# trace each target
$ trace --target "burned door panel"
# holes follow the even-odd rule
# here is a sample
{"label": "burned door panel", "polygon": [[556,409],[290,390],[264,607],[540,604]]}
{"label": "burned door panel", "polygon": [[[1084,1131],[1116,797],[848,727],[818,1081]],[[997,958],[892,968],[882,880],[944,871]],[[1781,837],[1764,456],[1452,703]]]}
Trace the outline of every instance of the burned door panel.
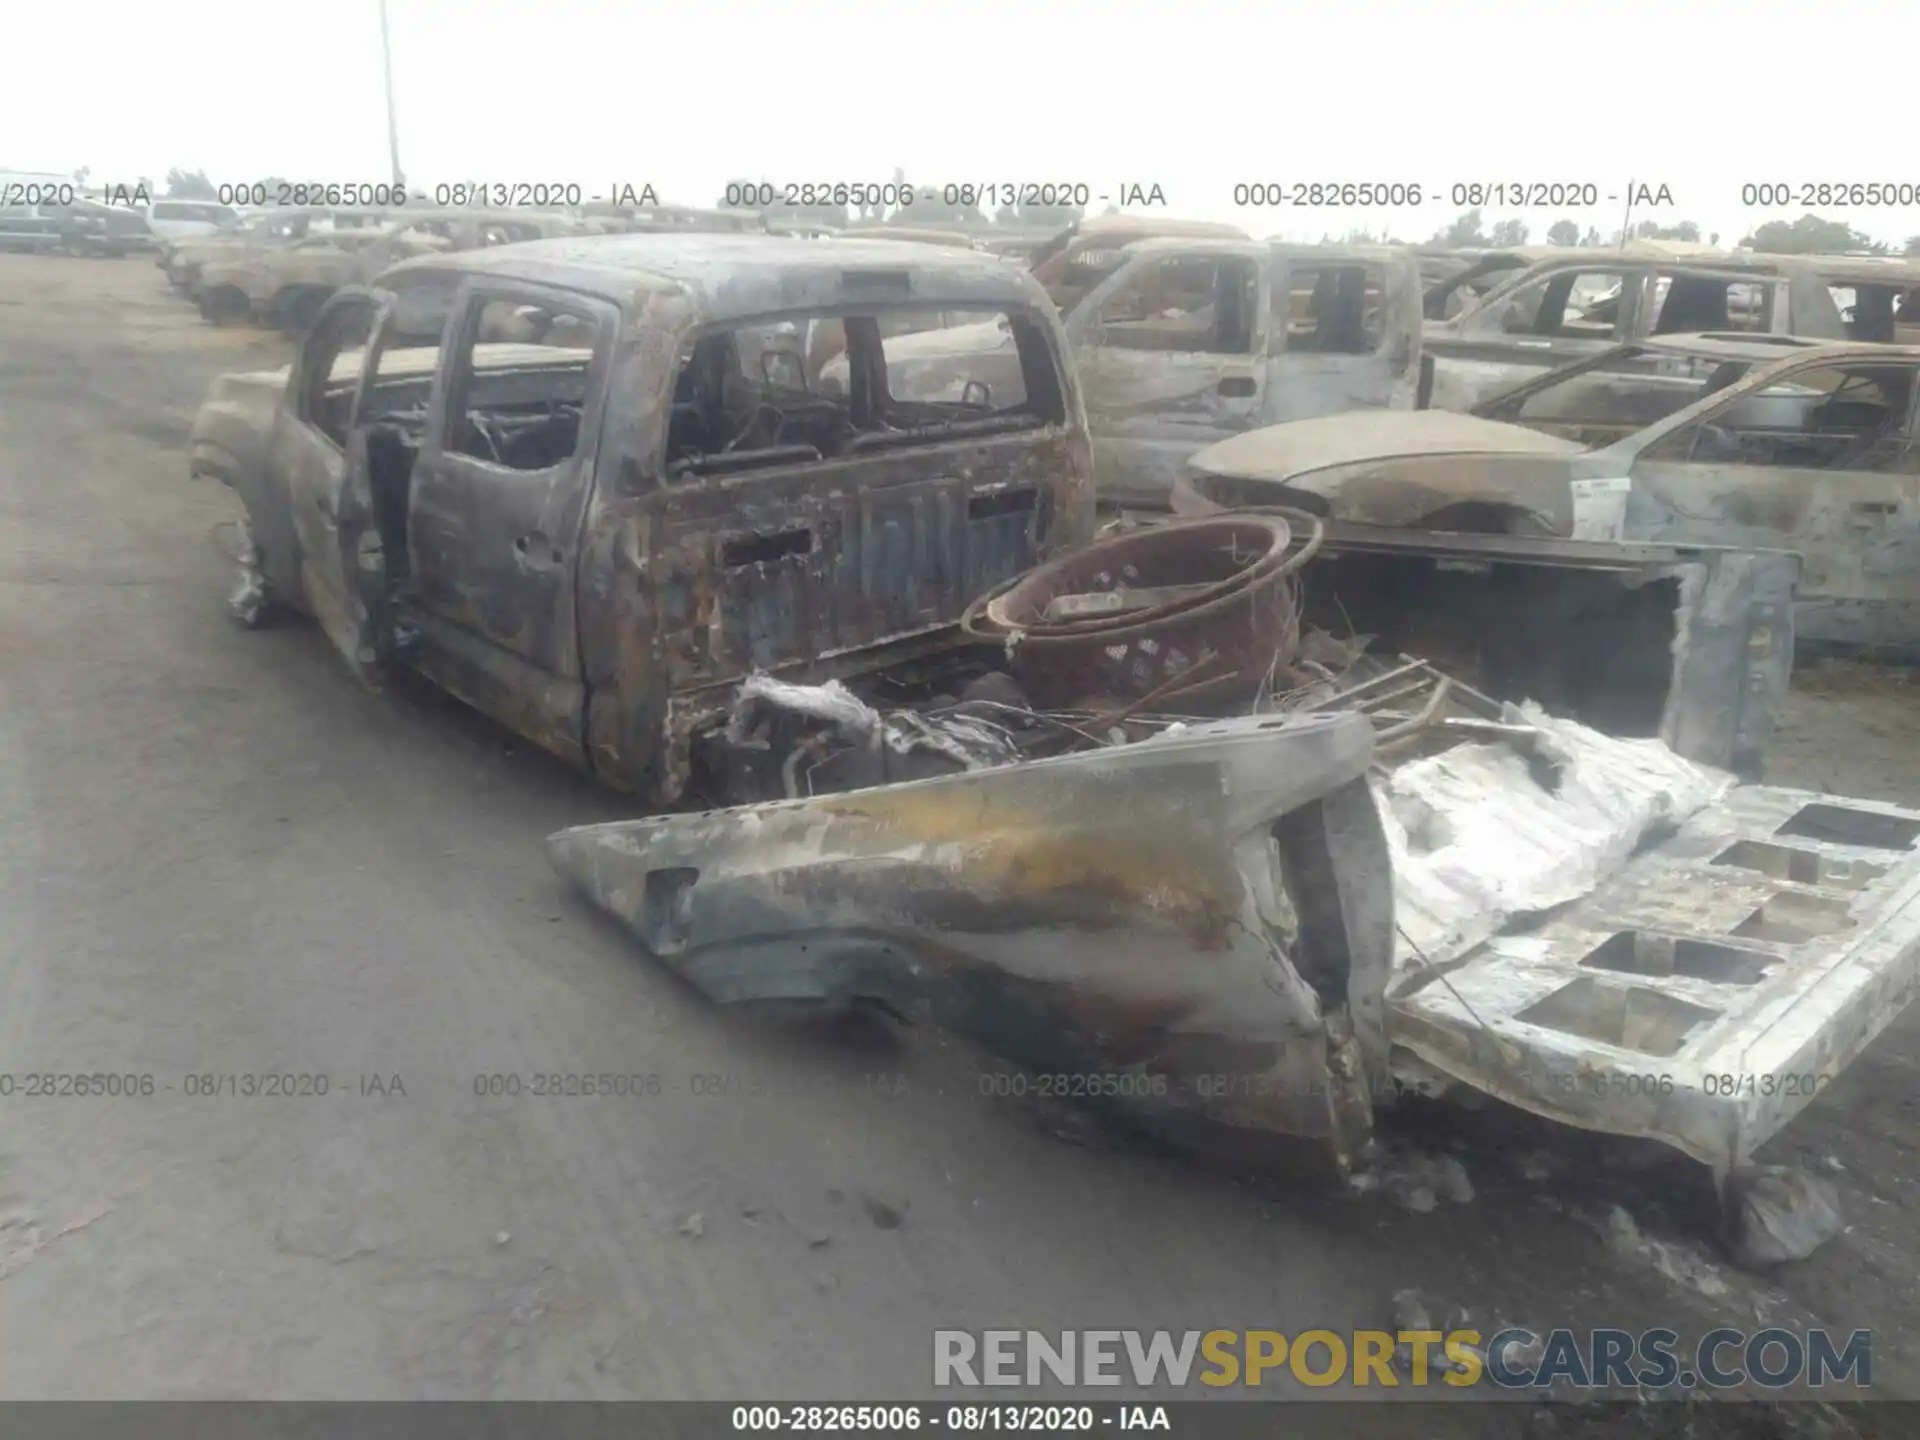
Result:
{"label": "burned door panel", "polygon": [[[1394,723],[1376,735],[1360,713],[1243,717],[1055,759],[990,759],[943,778],[563,831],[547,842],[556,869],[716,1003],[871,1003],[953,1028],[1024,1065],[1109,1077],[1093,1088],[1179,1140],[1211,1144],[1218,1130],[1326,1138],[1342,1160],[1360,1153],[1387,1070],[1416,1090],[1455,1080],[1567,1124],[1657,1139],[1721,1169],[1743,1164],[1913,999],[1920,970],[1920,811],[1735,782],[1650,740],[1619,740],[1524,704],[1462,728],[1474,738],[1405,760]],[[860,705],[832,686],[815,698]]]}
{"label": "burned door panel", "polygon": [[391,297],[376,291],[342,292],[321,315],[291,374],[287,401],[276,413],[268,455],[269,469],[285,477],[286,503],[297,552],[302,599],[334,647],[361,681],[377,685],[384,646],[374,608],[367,602],[384,584],[367,476],[364,445],[357,442],[355,424],[365,394],[371,342],[384,320]]}
{"label": "burned door panel", "polygon": [[1905,364],[1819,363],[1785,373],[1757,393],[1741,394],[1659,438],[1633,461],[1629,525],[1634,536],[1659,541],[1791,548],[1804,556],[1797,630],[1805,642],[1920,646],[1920,449],[1916,449],[1913,417],[1920,400],[1919,368]]}
{"label": "burned door panel", "polygon": [[611,307],[581,298],[482,285],[465,296],[442,366],[441,398],[412,471],[408,515],[411,615],[419,634],[415,665],[464,700],[567,759],[579,759],[584,695],[574,613],[574,584],[585,512],[592,487],[608,365],[618,318]]}

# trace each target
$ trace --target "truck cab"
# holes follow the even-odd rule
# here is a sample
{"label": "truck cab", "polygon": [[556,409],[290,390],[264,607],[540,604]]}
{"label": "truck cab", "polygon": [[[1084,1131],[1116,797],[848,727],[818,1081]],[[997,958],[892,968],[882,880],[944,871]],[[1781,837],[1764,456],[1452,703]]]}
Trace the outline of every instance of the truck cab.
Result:
{"label": "truck cab", "polygon": [[[753,671],[820,681],[948,647],[973,597],[1089,537],[1093,513],[1087,424],[1056,314],[1034,281],[989,255],[908,244],[651,235],[506,246],[403,262],[370,287],[342,290],[320,311],[291,372],[223,379],[195,426],[195,468],[233,483],[249,510],[249,580],[258,595],[313,614],[353,671],[375,684],[389,667],[409,668],[563,758],[615,785],[668,804],[687,784],[693,737],[723,719],[739,681]],[[893,382],[881,328],[901,311],[932,311],[1005,326],[1017,359],[1012,376],[928,400]],[[810,385],[798,337],[819,323],[843,328],[853,379],[843,394]]]}

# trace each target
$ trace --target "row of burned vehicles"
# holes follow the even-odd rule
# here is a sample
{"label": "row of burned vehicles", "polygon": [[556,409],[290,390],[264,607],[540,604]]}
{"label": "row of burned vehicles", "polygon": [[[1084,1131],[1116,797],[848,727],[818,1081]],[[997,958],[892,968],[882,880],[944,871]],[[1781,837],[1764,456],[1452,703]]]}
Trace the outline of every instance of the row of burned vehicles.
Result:
{"label": "row of burned vehicles", "polygon": [[600,204],[571,209],[399,208],[301,206],[270,208],[237,217],[210,233],[164,237],[156,245],[156,262],[175,289],[196,303],[206,319],[216,323],[249,321],[302,335],[320,306],[338,289],[367,282],[403,259],[546,239],[624,233],[737,233],[765,229],[757,214],[674,206],[623,206]]}
{"label": "row of burned vehicles", "polygon": [[[344,286],[366,283],[403,259],[544,239],[627,233],[717,234],[766,233],[805,238],[861,231],[779,220],[752,211],[601,203],[557,210],[464,208],[458,209],[285,207],[239,215],[202,233],[159,235],[152,243],[157,262],[175,289],[196,303],[207,320],[219,324],[247,321],[301,335],[325,299]],[[1021,262],[1053,237],[1052,232],[1003,226],[987,228],[886,226],[888,238],[976,250]],[[1154,233],[1236,232],[1225,226],[1191,226],[1172,220],[1152,226]]]}
{"label": "row of burned vehicles", "polygon": [[[1414,409],[1424,346],[1418,278],[1397,254],[1327,256],[1217,236],[1132,241],[1064,307],[1036,272],[964,249],[869,240],[633,235],[491,247],[410,259],[323,305],[288,370],[221,378],[194,425],[192,472],[232,485],[245,507],[237,615],[308,614],[362,680],[409,670],[637,800],[645,818],[562,831],[548,842],[554,864],[661,961],[723,1004],[859,1005],[948,1025],[1181,1139],[1210,1144],[1310,1135],[1357,1161],[1376,1111],[1410,1091],[1479,1090],[1569,1124],[1659,1139],[1731,1174],[1910,1001],[1920,960],[1920,812],[1756,783],[1801,629],[1890,634],[1920,618],[1918,348],[1766,330],[1669,335],[1657,321],[1701,274],[1756,288],[1770,328],[1790,308],[1801,271],[1732,261],[1684,273],[1632,252],[1580,257],[1620,281],[1596,348],[1460,411]],[[1307,419],[1269,425],[1297,395],[1318,396]],[[1546,279],[1563,328],[1572,284]]]}

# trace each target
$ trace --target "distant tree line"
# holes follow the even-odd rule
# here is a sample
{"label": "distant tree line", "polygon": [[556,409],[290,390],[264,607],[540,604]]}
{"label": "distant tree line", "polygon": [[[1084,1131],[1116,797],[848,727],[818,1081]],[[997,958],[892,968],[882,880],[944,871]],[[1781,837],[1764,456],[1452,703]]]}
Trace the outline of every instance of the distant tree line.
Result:
{"label": "distant tree line", "polygon": [[[1739,245],[1761,252],[1786,254],[1893,253],[1893,247],[1843,223],[1808,213],[1793,221],[1769,221],[1742,238]],[[1428,244],[1453,249],[1506,249],[1527,245],[1530,232],[1524,221],[1506,219],[1486,229],[1480,209],[1467,210],[1432,235]],[[1632,238],[1712,245],[1721,243],[1718,233],[1704,235],[1698,223],[1686,220],[1669,226],[1648,219],[1633,227]],[[1583,232],[1573,220],[1562,218],[1546,229],[1545,242],[1557,246],[1618,246],[1624,233],[1617,229],[1605,237],[1593,226]],[[1905,240],[1902,253],[1920,256],[1920,235]]]}

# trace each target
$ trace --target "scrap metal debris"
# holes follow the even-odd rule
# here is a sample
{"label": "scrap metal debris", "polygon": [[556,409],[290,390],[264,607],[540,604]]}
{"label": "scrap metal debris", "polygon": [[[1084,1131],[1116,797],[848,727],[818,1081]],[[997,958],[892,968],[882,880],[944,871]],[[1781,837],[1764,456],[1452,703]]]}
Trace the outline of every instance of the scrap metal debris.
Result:
{"label": "scrap metal debris", "polygon": [[[1119,531],[984,593],[964,613],[965,645],[819,685],[751,674],[702,740],[724,809],[585,827],[550,837],[553,863],[663,960],[720,1003],[866,1005],[962,1031],[1017,1064],[1110,1073],[1130,1117],[1176,1140],[1277,1132],[1324,1139],[1358,1191],[1377,1190],[1418,1213],[1474,1196],[1458,1160],[1380,1156],[1372,1143],[1374,1108],[1405,1092],[1492,1097],[1571,1125],[1662,1141],[1725,1173],[1792,1117],[1807,1097],[1734,1095],[1708,1081],[1740,1069],[1799,1070],[1817,1040],[1844,1064],[1891,1016],[1876,998],[1920,966],[1901,911],[1920,814],[1754,785],[1677,753],[1664,710],[1649,709],[1623,737],[1524,700],[1512,673],[1465,658],[1465,670],[1307,622],[1297,572],[1324,536],[1314,517],[1261,510]],[[1826,1222],[1778,1186],[1746,1192],[1753,1253],[1794,1250]],[[1723,1280],[1616,1212],[1612,1243],[1711,1295]],[[1888,945],[1853,942],[1886,916]],[[1829,1009],[1796,1005],[1816,982]]]}
{"label": "scrap metal debris", "polygon": [[1451,1155],[1434,1155],[1377,1147],[1367,1168],[1355,1170],[1348,1178],[1348,1187],[1356,1193],[1383,1192],[1403,1208],[1420,1215],[1435,1210],[1442,1199],[1457,1204],[1471,1203],[1476,1194],[1462,1161]]}
{"label": "scrap metal debris", "polygon": [[1545,912],[1592,891],[1657,828],[1676,823],[1723,798],[1732,787],[1732,778],[1681,759],[1656,740],[1619,740],[1549,716],[1534,705],[1507,708],[1527,736],[1525,754],[1508,742],[1464,744],[1375,775],[1375,787],[1395,859],[1397,919],[1406,960],[1442,961],[1494,936],[1513,917]]}
{"label": "scrap metal debris", "polygon": [[1645,1261],[1671,1281],[1714,1299],[1724,1298],[1732,1293],[1730,1286],[1714,1265],[1687,1245],[1647,1236],[1627,1210],[1615,1204],[1610,1210],[1603,1225],[1603,1237],[1617,1256]]}
{"label": "scrap metal debris", "polygon": [[1204,710],[1253,700],[1292,657],[1301,643],[1297,572],[1323,543],[1323,526],[1311,515],[1265,511],[1166,524],[1113,533],[1059,560],[1041,566],[973,602],[961,623],[970,637],[1003,645],[1014,677],[1039,704],[1095,708],[1131,701],[1175,702]]}
{"label": "scrap metal debris", "polygon": [[228,599],[229,612],[247,628],[258,628],[268,616],[271,604],[269,589],[261,554],[247,519],[221,525],[217,542],[223,553],[236,564],[238,571],[235,586]]}
{"label": "scrap metal debris", "polygon": [[836,680],[822,685],[795,684],[757,673],[743,682],[726,729],[727,743],[745,750],[771,751],[778,738],[791,743],[782,761],[783,790],[790,799],[811,791],[798,767],[802,761],[823,762],[838,752],[853,749],[876,759],[880,773],[875,783],[911,775],[886,775],[886,756],[933,756],[966,771],[1012,762],[1023,753],[1005,727],[959,706],[939,714],[900,709],[882,713]]}
{"label": "scrap metal debris", "polygon": [[1729,1173],[1723,1188],[1726,1240],[1736,1262],[1749,1269],[1766,1269],[1806,1257],[1844,1229],[1837,1189],[1829,1182],[1792,1166],[1744,1166]]}
{"label": "scrap metal debris", "polygon": [[[1107,1062],[1178,1075],[1202,1048],[1257,1045],[1257,1070],[1302,1068],[1327,1104],[1243,1106],[1234,1086],[1197,1107],[1201,1119],[1332,1138],[1344,1164],[1365,1154],[1379,1075],[1401,1093],[1488,1095],[1567,1123],[1658,1139],[1722,1170],[1742,1163],[1806,1098],[1734,1096],[1694,1077],[1730,1072],[1747,1025],[1808,976],[1827,976],[1851,925],[1834,907],[1898,902],[1888,865],[1854,854],[1862,845],[1900,848],[1920,833],[1920,817],[1830,805],[1815,796],[1748,785],[1678,755],[1658,738],[1620,739],[1529,704],[1504,704],[1419,656],[1369,655],[1367,639],[1305,630],[1285,664],[1270,661],[1243,716],[1220,722],[1159,697],[1168,680],[1111,708],[1046,709],[1004,671],[882,676],[810,687],[756,675],[741,686],[722,740],[747,782],[739,809],[570,831],[549,842],[556,864],[717,1000],[873,1004],[969,1030],[1006,1059],[1047,1065],[1090,1044]],[[1279,969],[1290,998],[1256,1042],[1243,1015],[1224,1025],[1213,987],[1238,985],[1236,942],[1215,922],[1249,901],[1253,969]],[[1161,585],[1133,612],[1131,582],[1165,577],[1109,570],[1026,604],[1034,614],[1180,614]],[[1840,1049],[1858,1049],[1886,1022],[1872,1003],[1873,976],[1908,953],[1871,951],[1845,972]],[[1309,804],[1272,792],[1264,830],[1216,835],[1217,812],[1281,779],[1325,797]],[[1360,1176],[1416,1210],[1472,1192],[1453,1175]],[[1365,814],[1330,819],[1349,743],[1363,747]],[[1185,763],[1215,777],[1204,812],[1176,819],[1169,786]],[[1187,896],[1173,879],[1220,842],[1247,850]],[[1182,913],[1203,924],[1192,941],[1157,949],[1150,932]],[[1792,1015],[1763,1034],[1787,1068],[1804,1029]],[[1271,732],[1270,777],[1226,758]],[[1217,973],[1168,961],[1198,946],[1223,952]],[[1171,1043],[1159,1012],[1173,1003],[1198,1033]],[[1345,721],[1338,764],[1310,734]],[[1783,847],[1803,811],[1828,827]],[[1084,774],[1042,767],[1086,761]]]}
{"label": "scrap metal debris", "polygon": [[1112,1094],[1150,1124],[1200,1119],[1235,1129],[1325,1136],[1341,1156],[1364,1142],[1370,1111],[1365,1085],[1387,1062],[1378,1018],[1391,952],[1391,889],[1384,845],[1364,779],[1372,735],[1357,715],[1225,719],[1126,744],[847,792],[575,828],[549,838],[553,864],[629,928],[646,948],[719,1003],[862,1000],[960,1032],[1018,1063],[1115,1073]]}

